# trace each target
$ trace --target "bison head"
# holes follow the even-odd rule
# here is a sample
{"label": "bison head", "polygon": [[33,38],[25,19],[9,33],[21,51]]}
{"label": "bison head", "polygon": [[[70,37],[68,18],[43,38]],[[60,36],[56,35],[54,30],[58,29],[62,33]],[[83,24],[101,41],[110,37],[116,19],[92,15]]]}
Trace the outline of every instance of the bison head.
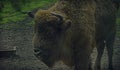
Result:
{"label": "bison head", "polygon": [[32,18],[33,16],[35,20],[34,35],[33,42],[35,49],[34,48],[35,54],[35,56],[39,58],[42,61],[48,66],[51,67],[53,66],[55,61],[59,60],[60,56],[60,53],[62,48],[61,43],[62,43],[61,40],[64,35],[65,31],[70,27],[71,22],[70,20],[66,20],[64,16],[62,14],[58,14],[53,12],[51,12],[47,10],[42,10],[38,11],[35,15],[36,16],[34,16],[31,14],[29,12],[30,16],[32,15]]}

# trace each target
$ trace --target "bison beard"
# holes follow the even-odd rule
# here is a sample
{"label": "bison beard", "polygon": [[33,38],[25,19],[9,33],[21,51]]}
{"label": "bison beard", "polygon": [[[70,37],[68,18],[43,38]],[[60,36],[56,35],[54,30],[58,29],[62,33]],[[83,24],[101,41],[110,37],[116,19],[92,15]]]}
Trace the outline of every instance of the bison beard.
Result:
{"label": "bison beard", "polygon": [[76,0],[76,2],[73,0],[59,0],[54,6],[47,10],[38,10],[34,17],[35,21],[34,34],[33,42],[35,49],[34,49],[36,57],[45,63],[47,66],[52,67],[56,61],[62,60],[64,63],[65,64],[69,66],[74,66],[74,70],[89,70],[91,69],[90,64],[90,55],[94,46],[95,42],[95,20],[94,16],[95,10],[95,5],[94,0]]}

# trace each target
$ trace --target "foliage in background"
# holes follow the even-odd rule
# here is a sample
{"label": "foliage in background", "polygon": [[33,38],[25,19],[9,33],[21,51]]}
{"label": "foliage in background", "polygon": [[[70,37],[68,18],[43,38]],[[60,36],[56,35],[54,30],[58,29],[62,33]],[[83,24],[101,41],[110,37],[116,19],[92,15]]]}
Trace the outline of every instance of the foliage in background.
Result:
{"label": "foliage in background", "polygon": [[[30,11],[37,8],[46,8],[50,6],[55,2],[58,0],[0,0],[0,24],[10,23],[11,22],[15,22],[22,21],[24,18],[25,20],[25,18],[27,15],[21,13],[21,11],[25,12],[26,11]],[[118,12],[118,17],[116,21],[117,21],[117,24],[120,24],[120,9]]]}
{"label": "foliage in background", "polygon": [[0,13],[0,18],[2,18],[2,20],[0,20],[0,24],[3,24],[12,22],[23,21],[21,20],[25,19],[26,16],[28,16],[22,13],[21,12],[21,11],[25,12],[26,11],[30,11],[37,8],[45,8],[50,6],[57,0],[0,0],[0,6],[2,4],[5,6],[1,9],[0,10],[1,10]]}
{"label": "foliage in background", "polygon": [[[22,22],[27,20],[26,19],[27,15],[20,12],[32,11],[30,10],[32,10],[40,8],[44,9],[49,7],[54,4],[57,0],[0,0],[0,28],[11,29],[13,27],[17,27],[15,28],[20,27],[20,23],[24,23]],[[118,11],[116,22],[119,27],[120,25],[120,8]],[[22,28],[24,25],[30,26],[33,25],[33,21],[29,23],[22,24]],[[116,33],[118,34],[116,35],[120,35],[120,31]],[[6,23],[8,24],[4,26],[3,24],[7,24]],[[14,23],[15,21],[15,25]],[[17,21],[17,25],[16,23]]]}
{"label": "foliage in background", "polygon": [[117,18],[116,23],[119,24],[120,24],[120,7],[117,14]]}

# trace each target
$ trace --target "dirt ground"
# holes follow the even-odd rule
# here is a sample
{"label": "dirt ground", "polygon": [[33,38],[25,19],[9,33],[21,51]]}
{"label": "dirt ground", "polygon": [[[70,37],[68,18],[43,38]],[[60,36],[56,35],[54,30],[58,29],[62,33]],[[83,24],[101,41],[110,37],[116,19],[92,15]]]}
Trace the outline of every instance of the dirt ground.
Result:
{"label": "dirt ground", "polygon": [[[4,27],[2,28],[12,27],[9,29],[0,29],[0,47],[7,47],[11,48],[12,47],[16,47],[16,52],[17,56],[6,58],[0,58],[0,70],[50,70],[47,66],[36,58],[33,54],[32,38],[33,34],[33,28],[32,26],[28,26],[27,23],[29,23],[29,21],[23,21],[16,23],[12,23],[5,25],[1,25]],[[114,54],[113,58],[114,70],[120,70],[120,36],[118,35],[116,35],[116,38],[114,48]],[[102,59],[102,70],[107,70],[108,64],[107,53],[106,49],[105,51]],[[53,67],[53,69],[51,70],[72,70],[72,69],[66,66],[59,62]],[[92,63],[94,64],[97,52],[96,53],[96,49],[93,50],[92,59]],[[120,27],[118,25],[117,30],[118,31],[120,31]]]}

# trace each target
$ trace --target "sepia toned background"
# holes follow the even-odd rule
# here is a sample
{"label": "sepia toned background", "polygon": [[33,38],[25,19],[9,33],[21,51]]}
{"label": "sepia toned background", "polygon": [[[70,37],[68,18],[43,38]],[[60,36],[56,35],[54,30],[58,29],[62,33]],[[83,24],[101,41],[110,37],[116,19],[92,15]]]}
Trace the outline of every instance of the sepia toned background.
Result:
{"label": "sepia toned background", "polygon": [[[27,11],[32,11],[32,13],[34,13],[39,9],[46,9],[53,5],[57,0],[0,0],[0,70],[50,70],[47,66],[35,57],[33,53],[32,39],[33,35],[33,27],[34,23],[33,19],[27,16],[28,15],[24,13]],[[114,48],[113,62],[114,70],[120,70],[120,10],[119,8],[117,15],[116,23],[117,25],[117,32],[115,41]],[[108,61],[106,49],[105,48],[104,54],[102,58],[102,70],[107,70],[108,63],[107,63]],[[53,69],[54,70],[71,70],[71,69],[60,62],[58,62]],[[94,64],[97,53],[95,48],[91,56],[92,60],[93,65]],[[10,52],[9,53],[9,54],[7,53],[6,56],[5,56],[1,54],[5,52]]]}

